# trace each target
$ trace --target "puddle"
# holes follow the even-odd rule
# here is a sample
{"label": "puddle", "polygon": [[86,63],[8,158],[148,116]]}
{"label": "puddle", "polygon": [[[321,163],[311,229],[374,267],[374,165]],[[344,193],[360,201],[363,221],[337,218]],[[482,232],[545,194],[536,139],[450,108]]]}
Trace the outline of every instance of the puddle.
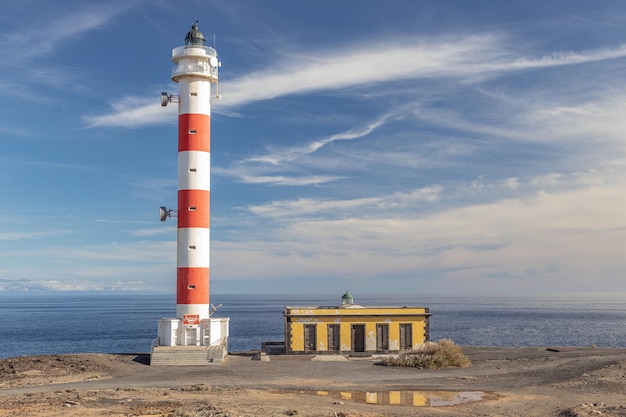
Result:
{"label": "puddle", "polygon": [[443,391],[339,391],[323,391],[295,391],[302,394],[324,396],[335,399],[342,400],[349,400],[371,404],[386,405],[400,405],[422,407],[440,407],[457,405],[482,400],[487,394],[482,391],[467,391],[463,392]]}

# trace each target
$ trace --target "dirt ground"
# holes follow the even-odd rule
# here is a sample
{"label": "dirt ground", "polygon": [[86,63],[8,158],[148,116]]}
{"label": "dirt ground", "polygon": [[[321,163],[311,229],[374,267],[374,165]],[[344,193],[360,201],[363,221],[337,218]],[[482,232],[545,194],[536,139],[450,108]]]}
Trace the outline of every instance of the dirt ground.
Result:
{"label": "dirt ground", "polygon": [[473,362],[471,367],[462,369],[426,370],[380,366],[377,359],[365,358],[331,361],[329,357],[303,357],[271,356],[269,361],[255,360],[251,353],[231,354],[222,366],[149,367],[146,354],[93,354],[20,357],[0,360],[0,416],[81,416],[253,417],[294,416],[312,417],[381,416],[557,416],[561,417],[590,416],[626,416],[626,349],[537,347],[529,348],[463,347],[464,351]]}

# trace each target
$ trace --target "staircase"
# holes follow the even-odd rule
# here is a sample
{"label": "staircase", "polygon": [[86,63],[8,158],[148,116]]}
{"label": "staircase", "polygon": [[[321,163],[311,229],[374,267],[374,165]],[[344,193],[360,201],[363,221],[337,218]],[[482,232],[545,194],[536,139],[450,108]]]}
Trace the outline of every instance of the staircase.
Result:
{"label": "staircase", "polygon": [[213,346],[155,346],[152,350],[150,362],[150,366],[187,366],[210,365],[221,365],[225,359],[227,354],[225,345],[215,345]]}

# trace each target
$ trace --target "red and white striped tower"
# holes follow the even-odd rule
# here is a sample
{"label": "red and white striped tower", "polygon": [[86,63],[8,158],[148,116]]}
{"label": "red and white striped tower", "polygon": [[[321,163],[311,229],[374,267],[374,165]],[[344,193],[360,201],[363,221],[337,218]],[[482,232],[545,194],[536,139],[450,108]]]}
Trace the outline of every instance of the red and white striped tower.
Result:
{"label": "red and white striped tower", "polygon": [[178,84],[178,220],[177,243],[177,298],[176,317],[183,320],[183,324],[196,325],[203,319],[209,318],[210,222],[210,121],[211,83],[218,83],[218,63],[216,49],[204,45],[205,39],[195,22],[185,38],[185,45],[172,50],[172,60],[175,65],[172,74],[172,80]]}
{"label": "red and white striped tower", "polygon": [[[210,251],[210,105],[212,96],[210,84],[217,84],[219,63],[215,49],[204,45],[205,39],[195,22],[185,38],[185,45],[172,50],[172,60],[175,65],[172,72],[172,80],[178,84],[178,96],[161,93],[161,105],[166,106],[170,101],[178,102],[178,149],[177,264],[176,317],[158,319],[158,338],[153,341],[151,360],[157,357],[165,357],[169,354],[176,355],[177,350],[170,352],[164,347],[175,346],[211,346],[211,360],[206,352],[200,352],[200,362],[220,360],[227,354],[227,342],[229,331],[229,319],[211,317],[209,291]],[[160,218],[163,222],[172,211],[161,206]]]}

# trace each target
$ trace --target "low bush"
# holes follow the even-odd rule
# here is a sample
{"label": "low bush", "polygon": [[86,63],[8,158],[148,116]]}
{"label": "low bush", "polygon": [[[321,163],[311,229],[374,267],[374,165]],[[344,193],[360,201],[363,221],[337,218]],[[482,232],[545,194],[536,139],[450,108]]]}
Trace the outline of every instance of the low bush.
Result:
{"label": "low bush", "polygon": [[464,354],[460,346],[456,345],[451,339],[443,339],[437,342],[427,342],[419,348],[415,350],[400,353],[398,357],[388,358],[383,361],[381,365],[390,366],[396,366],[413,367],[421,369],[436,369],[456,367],[467,367],[471,366],[471,362],[468,357]]}

